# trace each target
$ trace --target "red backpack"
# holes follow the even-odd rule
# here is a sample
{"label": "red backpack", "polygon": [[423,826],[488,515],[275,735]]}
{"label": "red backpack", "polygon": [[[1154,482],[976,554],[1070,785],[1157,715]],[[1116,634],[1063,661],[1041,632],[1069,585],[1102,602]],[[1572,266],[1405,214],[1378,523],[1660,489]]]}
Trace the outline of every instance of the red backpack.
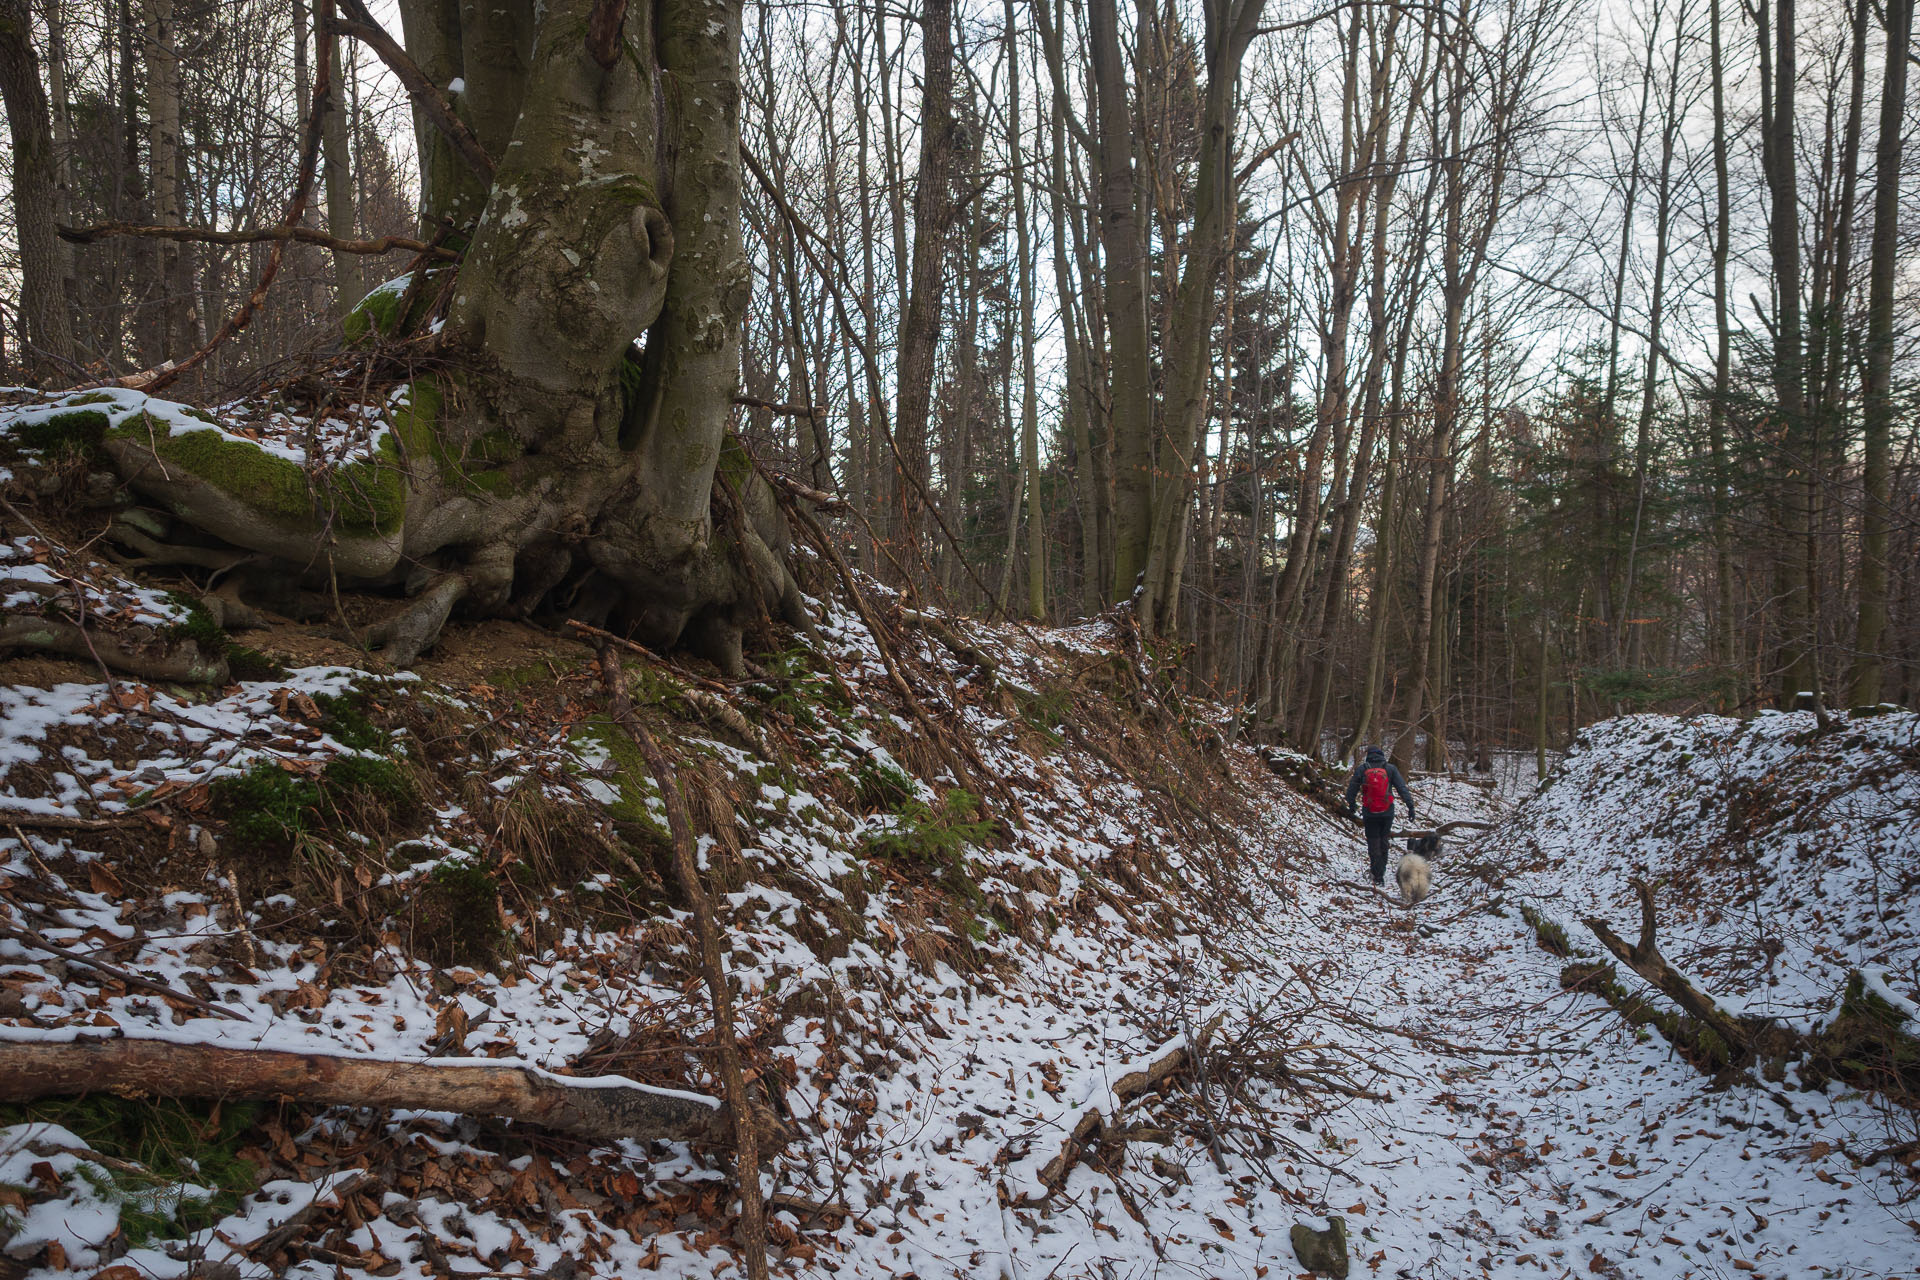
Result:
{"label": "red backpack", "polygon": [[1365,812],[1378,814],[1388,812],[1392,806],[1392,801],[1389,776],[1386,767],[1373,766],[1366,769],[1363,779],[1362,799]]}

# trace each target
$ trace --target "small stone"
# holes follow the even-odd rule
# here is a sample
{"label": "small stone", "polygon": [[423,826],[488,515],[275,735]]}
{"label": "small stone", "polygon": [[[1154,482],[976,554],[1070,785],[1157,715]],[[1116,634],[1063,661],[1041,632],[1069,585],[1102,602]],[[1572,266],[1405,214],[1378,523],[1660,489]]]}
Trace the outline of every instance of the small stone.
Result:
{"label": "small stone", "polygon": [[1342,1280],[1348,1275],[1349,1267],[1345,1222],[1342,1216],[1329,1216],[1327,1230],[1318,1230],[1304,1223],[1297,1223],[1291,1228],[1290,1237],[1295,1254],[1301,1265],[1309,1272]]}

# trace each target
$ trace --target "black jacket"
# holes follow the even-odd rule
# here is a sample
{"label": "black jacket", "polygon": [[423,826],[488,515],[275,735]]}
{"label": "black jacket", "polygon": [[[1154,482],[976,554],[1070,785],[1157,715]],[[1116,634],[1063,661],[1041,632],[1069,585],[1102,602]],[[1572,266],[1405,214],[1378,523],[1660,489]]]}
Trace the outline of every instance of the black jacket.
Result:
{"label": "black jacket", "polygon": [[[1345,806],[1349,814],[1354,813],[1356,800],[1367,769],[1376,766],[1385,768],[1392,791],[1397,791],[1407,808],[1409,819],[1413,816],[1414,802],[1398,769],[1386,759],[1385,752],[1378,748],[1369,748],[1363,762],[1355,768],[1345,791]],[[1390,791],[1388,815],[1392,813]]]}

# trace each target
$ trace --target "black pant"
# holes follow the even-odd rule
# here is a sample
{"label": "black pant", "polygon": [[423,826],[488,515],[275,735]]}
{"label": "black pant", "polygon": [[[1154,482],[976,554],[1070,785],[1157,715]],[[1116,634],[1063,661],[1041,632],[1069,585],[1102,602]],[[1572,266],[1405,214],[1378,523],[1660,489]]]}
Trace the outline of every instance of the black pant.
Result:
{"label": "black pant", "polygon": [[1384,876],[1388,860],[1393,816],[1392,809],[1382,813],[1367,813],[1363,815],[1369,855],[1370,873],[1373,883],[1379,885],[1384,884]]}

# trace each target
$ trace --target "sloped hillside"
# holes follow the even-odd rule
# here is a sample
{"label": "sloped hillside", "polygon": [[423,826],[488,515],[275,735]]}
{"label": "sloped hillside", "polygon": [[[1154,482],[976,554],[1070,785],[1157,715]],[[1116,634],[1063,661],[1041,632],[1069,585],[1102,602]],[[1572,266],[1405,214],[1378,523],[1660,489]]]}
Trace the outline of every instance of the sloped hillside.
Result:
{"label": "sloped hillside", "polygon": [[[1812,741],[1803,722],[1606,725],[1504,829],[1440,853],[1433,897],[1410,913],[1365,884],[1364,849],[1304,762],[1223,743],[1218,710],[1181,700],[1119,615],[1069,630],[979,624],[807,565],[816,636],[765,630],[745,680],[575,630],[456,622],[414,672],[389,672],[346,639],[391,603],[286,586],[277,610],[236,600],[220,571],[165,577],[102,533],[138,515],[93,482],[84,451],[58,440],[3,459],[9,651],[0,668],[0,1090],[0,1273],[64,1278],[738,1275],[746,1249],[696,915],[641,737],[661,743],[696,833],[701,888],[718,913],[763,1154],[769,1257],[777,1274],[882,1278],[1300,1275],[1338,1232],[1355,1274],[1889,1277],[1920,1242],[1910,1113],[1834,1080],[1777,1099],[1776,1081],[1708,1078],[1566,974],[1520,916],[1630,920],[1633,857],[1656,868],[1663,946],[1718,997],[1816,1003],[1858,966],[1895,999],[1910,993],[1913,757],[1911,716],[1865,721]],[[1497,817],[1489,788],[1416,777],[1422,819]],[[1722,866],[1724,837],[1679,816],[1739,796],[1746,863]],[[1776,912],[1776,987],[1734,923]],[[1708,731],[1761,744],[1722,750],[1746,782],[1707,786]],[[647,1111],[647,1125],[591,1119],[583,1093]],[[514,1096],[422,1090],[509,1073]],[[1892,842],[1871,875],[1852,852],[1877,831]],[[147,1073],[91,1088],[136,1056]],[[1811,807],[1828,836],[1792,830]]]}
{"label": "sloped hillside", "polygon": [[1518,807],[1503,837],[1508,856],[1522,869],[1512,883],[1541,909],[1573,929],[1588,915],[1610,917],[1626,931],[1639,912],[1631,879],[1646,879],[1654,889],[1661,951],[1731,1008],[1808,1030],[1831,1017],[1852,972],[1905,1000],[1920,989],[1920,715],[1897,712],[1867,717],[1840,716],[1823,732],[1808,713],[1753,718],[1630,716],[1587,729],[1541,793]]}

